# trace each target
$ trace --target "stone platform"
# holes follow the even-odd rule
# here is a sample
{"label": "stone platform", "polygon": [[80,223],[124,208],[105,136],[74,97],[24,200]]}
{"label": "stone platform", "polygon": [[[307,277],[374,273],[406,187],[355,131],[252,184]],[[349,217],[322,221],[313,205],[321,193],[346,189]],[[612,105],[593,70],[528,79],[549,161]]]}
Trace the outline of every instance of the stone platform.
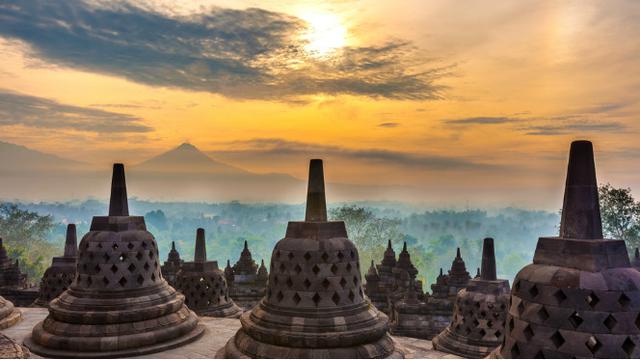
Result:
{"label": "stone platform", "polygon": [[[178,348],[142,356],[138,358],[158,358],[163,359],[188,358],[192,359],[201,358],[214,358],[216,354],[237,331],[240,327],[239,319],[201,317],[202,323],[206,326],[207,330],[201,338],[194,342]],[[48,314],[47,308],[19,308],[23,314],[23,320],[11,327],[1,332],[21,345],[24,338],[31,334],[33,326],[44,319]],[[460,357],[433,350],[431,342],[426,340],[395,336],[396,341],[406,350],[406,358],[437,358],[456,359]],[[32,353],[30,358],[41,358]]]}

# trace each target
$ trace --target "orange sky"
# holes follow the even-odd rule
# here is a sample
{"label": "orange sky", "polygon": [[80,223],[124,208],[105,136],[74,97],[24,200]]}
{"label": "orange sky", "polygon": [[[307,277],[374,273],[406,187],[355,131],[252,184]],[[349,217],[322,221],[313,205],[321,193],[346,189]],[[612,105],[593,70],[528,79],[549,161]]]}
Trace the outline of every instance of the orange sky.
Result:
{"label": "orange sky", "polygon": [[[600,180],[640,189],[638,126],[640,77],[640,4],[636,1],[402,1],[306,1],[198,1],[175,7],[172,1],[121,2],[114,6],[102,1],[77,2],[65,9],[32,10],[45,2],[33,0],[0,6],[0,93],[43,99],[62,107],[59,120],[45,121],[35,105],[28,117],[19,106],[0,105],[0,140],[100,166],[116,161],[135,163],[188,141],[216,159],[256,172],[284,172],[304,179],[306,158],[323,156],[332,167],[333,182],[441,188],[457,204],[486,190],[488,198],[504,190],[502,204],[554,208],[559,202],[569,141],[583,137],[595,141]],[[90,128],[97,117],[103,122],[99,131]],[[98,114],[77,109],[100,109]],[[29,12],[31,20],[19,16]]]}

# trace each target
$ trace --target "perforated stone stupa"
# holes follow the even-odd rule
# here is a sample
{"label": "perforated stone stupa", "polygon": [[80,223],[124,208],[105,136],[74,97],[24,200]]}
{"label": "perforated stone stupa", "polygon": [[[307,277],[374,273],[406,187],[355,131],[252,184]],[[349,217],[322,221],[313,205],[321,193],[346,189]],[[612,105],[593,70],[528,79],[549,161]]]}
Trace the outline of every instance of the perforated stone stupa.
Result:
{"label": "perforated stone stupa", "polygon": [[186,298],[186,305],[200,316],[225,317],[239,317],[242,311],[233,301],[229,296],[228,288],[224,273],[218,267],[217,261],[207,261],[205,237],[205,230],[200,227],[197,231],[195,246],[194,262],[185,262],[176,276],[176,287]]}
{"label": "perforated stone stupa", "polygon": [[305,221],[299,222],[289,222],[285,237],[276,244],[272,254],[267,294],[259,304],[241,317],[241,328],[227,344],[224,350],[226,358],[380,358],[403,355],[388,332],[388,318],[365,299],[362,287],[358,252],[354,244],[348,239],[344,221],[327,221],[322,160],[311,160]]}
{"label": "perforated stone stupa", "polygon": [[539,239],[532,264],[526,266],[516,276],[514,281],[504,343],[493,355],[511,358],[640,358],[640,272],[630,266],[629,258],[624,241],[603,239],[592,143],[585,141],[576,141],[571,145],[559,237],[543,237]]}
{"label": "perforated stone stupa", "polygon": [[75,278],[76,272],[77,250],[77,237],[75,224],[68,224],[66,234],[65,246],[63,256],[52,258],[52,264],[45,272],[41,281],[38,297],[34,303],[35,306],[40,306],[44,307],[48,306],[49,302],[57,297],[68,288]]}
{"label": "perforated stone stupa", "polygon": [[67,290],[49,303],[49,316],[34,327],[31,336],[25,339],[24,343],[32,352],[45,357],[82,358],[111,357],[129,357],[174,348],[196,339],[203,334],[204,328],[199,322],[197,316],[184,305],[184,296],[169,286],[162,276],[159,264],[157,244],[152,234],[146,230],[144,218],[140,216],[129,216],[123,164],[114,164],[109,216],[94,216],[90,230],[82,239],[79,246],[76,278]]}
{"label": "perforated stone stupa", "polygon": [[483,358],[501,344],[505,332],[504,328],[507,309],[509,305],[509,296],[510,290],[508,280],[496,279],[496,266],[494,248],[494,242],[492,238],[486,238],[483,243],[482,266],[479,277],[472,279],[466,287],[459,292],[455,302],[453,319],[450,325],[437,336],[433,340],[434,349],[450,353],[467,358]]}
{"label": "perforated stone stupa", "polygon": [[15,288],[25,288],[27,285],[27,279],[26,274],[22,273],[20,269],[18,260],[13,261],[13,260],[9,258],[5,247],[2,238],[0,238],[0,287]]}
{"label": "perforated stone stupa", "polygon": [[165,279],[171,286],[175,286],[176,275],[181,268],[184,260],[181,260],[179,252],[176,249],[174,240],[173,242],[172,240],[171,249],[168,254],[168,258],[161,267],[162,273]]}
{"label": "perforated stone stupa", "polygon": [[260,268],[253,259],[246,240],[239,259],[233,267],[229,267],[229,262],[225,269],[225,273],[230,289],[230,296],[237,304],[246,310],[253,308],[264,296],[266,292],[266,285],[268,278],[268,273],[263,263]]}

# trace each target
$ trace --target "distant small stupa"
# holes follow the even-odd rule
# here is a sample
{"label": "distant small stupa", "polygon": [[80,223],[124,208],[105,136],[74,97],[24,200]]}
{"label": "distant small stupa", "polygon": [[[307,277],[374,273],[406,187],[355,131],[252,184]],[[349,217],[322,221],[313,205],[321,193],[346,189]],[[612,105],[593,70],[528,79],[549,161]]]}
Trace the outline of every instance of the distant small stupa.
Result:
{"label": "distant small stupa", "polygon": [[76,276],[77,250],[77,236],[75,224],[68,224],[66,234],[64,253],[62,257],[53,257],[52,264],[45,272],[41,281],[38,297],[34,303],[34,306],[47,307],[50,301],[56,298],[70,286]]}

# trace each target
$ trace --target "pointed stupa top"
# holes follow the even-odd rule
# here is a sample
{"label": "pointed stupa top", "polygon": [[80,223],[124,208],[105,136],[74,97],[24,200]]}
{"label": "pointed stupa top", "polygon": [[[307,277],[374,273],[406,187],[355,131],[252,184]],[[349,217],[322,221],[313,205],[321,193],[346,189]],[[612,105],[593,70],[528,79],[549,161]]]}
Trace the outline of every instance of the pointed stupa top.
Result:
{"label": "pointed stupa top", "polygon": [[560,237],[576,239],[603,239],[602,229],[593,149],[592,142],[582,140],[572,142],[570,151],[560,229]]}
{"label": "pointed stupa top", "polygon": [[310,222],[327,222],[327,217],[325,187],[324,180],[323,163],[321,159],[311,159],[309,167],[309,174],[305,221]]}
{"label": "pointed stupa top", "polygon": [[387,248],[384,253],[382,263],[383,266],[387,266],[392,267],[396,266],[396,255],[391,243],[391,240],[388,240],[388,244]]}
{"label": "pointed stupa top", "polygon": [[480,278],[481,274],[480,276],[481,272],[480,274],[480,269],[478,266],[477,271],[475,277],[476,278]]}
{"label": "pointed stupa top", "polygon": [[496,264],[494,246],[494,238],[485,238],[483,242],[483,246],[481,270],[480,276],[482,280],[497,280],[496,269]]}
{"label": "pointed stupa top", "polygon": [[124,165],[120,163],[113,164],[113,169],[110,201],[109,212],[109,216],[129,216],[127,195],[125,178]]}
{"label": "pointed stupa top", "polygon": [[76,224],[68,224],[66,234],[66,238],[64,250],[64,257],[73,258],[77,257],[77,241]]}
{"label": "pointed stupa top", "polygon": [[171,249],[169,252],[168,257],[168,261],[177,263],[181,261],[179,252],[177,250],[175,246],[175,241],[172,241],[171,245]]}
{"label": "pointed stupa top", "polygon": [[195,249],[194,262],[201,263],[206,262],[206,252],[205,231],[203,228],[198,228],[197,231]]}
{"label": "pointed stupa top", "polygon": [[408,272],[408,273],[413,279],[418,272],[412,263],[410,257],[410,255],[408,251],[406,242],[404,242],[402,251],[399,255],[396,267],[400,268]]}
{"label": "pointed stupa top", "polygon": [[470,278],[469,273],[467,272],[465,263],[461,256],[460,248],[458,247],[456,252],[456,256],[452,263],[451,268],[449,272],[449,282],[453,284],[459,284],[466,283]]}
{"label": "pointed stupa top", "polygon": [[228,258],[227,260],[227,264],[224,270],[225,278],[226,278],[228,283],[232,282],[234,279],[234,271],[230,264],[230,260]]}
{"label": "pointed stupa top", "polygon": [[365,276],[368,282],[371,281],[375,281],[379,279],[379,275],[376,268],[373,260],[371,260],[371,264]]}
{"label": "pointed stupa top", "polygon": [[247,240],[244,241],[243,249],[238,260],[234,266],[233,265],[234,274],[243,275],[255,275],[258,270],[258,266],[254,260],[252,259],[252,255],[249,249]]}
{"label": "pointed stupa top", "polygon": [[268,272],[266,267],[264,263],[264,259],[262,259],[261,262],[261,264],[258,270],[257,277],[258,280],[265,281],[268,279]]}

